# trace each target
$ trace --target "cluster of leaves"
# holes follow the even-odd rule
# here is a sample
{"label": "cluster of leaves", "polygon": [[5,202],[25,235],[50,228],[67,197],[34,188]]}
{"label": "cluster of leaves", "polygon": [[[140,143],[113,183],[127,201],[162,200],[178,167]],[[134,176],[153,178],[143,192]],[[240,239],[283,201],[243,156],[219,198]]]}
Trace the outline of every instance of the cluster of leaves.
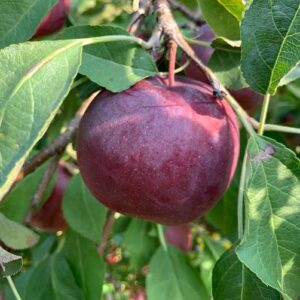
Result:
{"label": "cluster of leaves", "polygon": [[[266,137],[253,134],[248,141],[243,132],[240,166],[230,187],[218,205],[199,222],[192,225],[193,248],[187,255],[169,245],[167,250],[160,245],[155,225],[142,221],[117,215],[104,259],[98,254],[97,247],[101,241],[107,211],[87,190],[79,174],[72,178],[64,195],[63,212],[68,225],[67,232],[55,234],[43,233],[24,225],[35,193],[48,166],[47,162],[11,188],[25,161],[37,151],[50,144],[66,125],[85,98],[102,87],[114,92],[123,91],[140,80],[158,73],[157,66],[149,53],[132,41],[117,37],[130,37],[125,28],[130,19],[130,2],[120,1],[74,0],[68,21],[70,26],[60,33],[42,40],[29,42],[42,19],[58,0],[17,0],[13,8],[9,2],[1,1],[0,40],[0,199],[4,198],[0,204],[0,269],[3,278],[20,273],[14,277],[22,299],[98,299],[102,298],[127,299],[146,287],[148,300],[193,299],[255,299],[297,299],[300,295],[300,218],[300,160],[287,146],[296,150],[295,136],[275,134]],[[256,0],[245,3],[241,0],[198,0],[202,15],[218,37],[212,44],[215,51],[208,65],[227,88],[238,88],[249,86],[260,93],[274,95],[268,118],[273,122],[300,126],[299,111],[300,85],[298,64],[300,60],[300,4],[293,0],[279,1]],[[237,195],[242,188],[245,205],[245,228],[243,237],[237,241]],[[0,283],[6,299],[14,298],[4,278]],[[73,150],[64,152],[64,160],[76,165]],[[153,15],[144,23],[145,31],[153,22]],[[102,42],[106,36],[116,36],[117,41]],[[245,185],[240,187],[240,171],[244,171]],[[177,14],[179,24],[188,22],[184,16]],[[242,165],[244,151],[247,155],[246,165]],[[222,238],[214,237],[217,230]],[[199,7],[190,0],[191,7]],[[285,120],[286,116],[291,116],[293,120]]]}

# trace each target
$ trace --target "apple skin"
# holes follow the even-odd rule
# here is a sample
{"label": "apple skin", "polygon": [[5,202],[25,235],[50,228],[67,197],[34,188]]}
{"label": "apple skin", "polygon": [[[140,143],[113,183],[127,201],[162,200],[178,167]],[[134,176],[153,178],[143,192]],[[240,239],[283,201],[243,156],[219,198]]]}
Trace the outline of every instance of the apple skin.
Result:
{"label": "apple skin", "polygon": [[181,224],[183,225],[173,226],[167,226],[165,232],[165,236],[168,243],[178,248],[179,248],[185,252],[188,252],[192,247],[192,233],[188,224]]}
{"label": "apple skin", "polygon": [[34,39],[35,38],[43,36],[46,36],[58,31],[64,26],[66,18],[69,13],[70,9],[70,0],[59,0],[58,2],[50,11],[42,21],[36,31],[34,35]]}
{"label": "apple skin", "polygon": [[[229,88],[229,92],[246,111],[251,114],[255,113],[258,108],[263,102],[263,96],[257,93],[249,88],[236,89],[238,90],[230,89]],[[198,68],[194,63],[190,63],[190,65],[186,68],[185,72],[188,77],[209,84],[209,82],[203,71]],[[206,65],[207,65],[213,53],[213,49],[208,47],[204,47],[196,45],[192,46],[198,58]],[[211,42],[215,39],[215,35],[207,24],[201,26],[200,30],[197,35],[199,40],[207,42]],[[185,58],[182,60],[183,64],[186,60]]]}
{"label": "apple skin", "polygon": [[57,180],[51,193],[49,197],[45,202],[43,206],[36,212],[32,215],[29,223],[34,227],[47,232],[53,232],[62,231],[66,229],[67,225],[64,219],[62,209],[62,205],[63,195],[66,188],[71,178],[71,174],[61,165],[59,163],[58,167],[58,171]]}
{"label": "apple skin", "polygon": [[227,188],[235,172],[239,151],[239,131],[234,112],[226,101],[218,100],[212,96],[213,92],[209,85],[186,78],[176,77],[175,87],[167,87],[165,79],[155,77],[150,79],[141,81],[127,90],[117,94],[106,91],[100,93],[92,103],[81,120],[77,140],[77,149],[79,169],[87,186],[97,199],[112,210],[131,216],[167,225],[176,225],[186,223],[202,215],[218,201]]}

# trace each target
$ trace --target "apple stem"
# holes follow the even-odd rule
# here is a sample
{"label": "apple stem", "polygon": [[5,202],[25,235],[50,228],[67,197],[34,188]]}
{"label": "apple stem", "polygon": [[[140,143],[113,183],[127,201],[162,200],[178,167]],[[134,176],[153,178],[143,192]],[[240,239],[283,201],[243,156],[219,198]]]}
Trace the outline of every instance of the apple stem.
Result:
{"label": "apple stem", "polygon": [[159,224],[156,224],[157,226],[158,235],[160,243],[163,249],[163,250],[167,252],[168,250],[166,240],[165,238],[163,226]]}
{"label": "apple stem", "polygon": [[174,86],[175,82],[175,71],[176,59],[177,45],[174,41],[170,40],[169,43],[170,54],[169,63],[169,71],[168,76],[169,82],[169,86]]}
{"label": "apple stem", "polygon": [[12,276],[7,276],[6,278],[8,282],[12,292],[16,300],[22,300],[20,295],[17,290],[15,285],[11,277]]}
{"label": "apple stem", "polygon": [[266,120],[268,110],[271,96],[269,95],[271,94],[266,94],[264,98],[262,109],[261,113],[260,120],[258,128],[258,133],[259,135],[263,135],[264,131],[264,128]]}
{"label": "apple stem", "polygon": [[244,154],[241,173],[240,177],[240,181],[238,193],[238,204],[237,208],[238,226],[238,239],[241,240],[243,236],[244,228],[244,191],[246,180],[247,158],[248,160],[247,149]]}

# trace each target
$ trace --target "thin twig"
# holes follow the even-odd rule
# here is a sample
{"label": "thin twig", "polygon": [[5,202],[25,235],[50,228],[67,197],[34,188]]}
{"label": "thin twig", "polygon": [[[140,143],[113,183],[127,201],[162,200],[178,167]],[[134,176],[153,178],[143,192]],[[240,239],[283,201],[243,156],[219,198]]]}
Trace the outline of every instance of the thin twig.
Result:
{"label": "thin twig", "polygon": [[263,135],[264,131],[265,121],[266,123],[267,114],[269,106],[270,100],[270,94],[266,94],[264,98],[261,114],[260,120],[258,128],[258,133],[259,135]]}
{"label": "thin twig", "polygon": [[30,207],[25,218],[25,223],[29,223],[32,215],[35,210],[39,205],[41,202],[47,188],[56,170],[57,166],[60,156],[60,154],[56,154],[52,159],[49,165],[49,166],[45,172],[38,188],[34,196]]}
{"label": "thin twig", "polygon": [[178,10],[185,16],[194,23],[199,26],[203,25],[205,22],[199,13],[195,13],[183,4],[181,3],[179,3],[175,0],[169,0],[170,6],[171,4],[172,9],[177,10]]}
{"label": "thin twig", "polygon": [[67,129],[48,146],[41,151],[35,156],[25,164],[22,170],[17,179],[18,182],[24,177],[30,173],[32,173],[35,169],[41,165],[47,160],[53,156],[57,154],[61,154],[65,150],[66,146],[70,143],[73,137],[77,131],[82,116],[89,105],[94,98],[98,94],[99,90],[91,95],[88,99],[83,102],[76,115],[71,121],[68,126]]}
{"label": "thin twig", "polygon": [[139,1],[139,8],[133,15],[130,23],[127,28],[127,31],[130,33],[135,35],[139,30],[145,18],[149,13],[151,9],[152,3],[152,1],[146,0],[143,0]]}
{"label": "thin twig", "polygon": [[[273,124],[264,124],[264,131],[275,131],[288,133],[295,134],[300,134],[300,128],[286,126]],[[255,129],[258,129],[260,123],[256,120],[253,118],[249,118],[250,121],[252,125]]]}
{"label": "thin twig", "polygon": [[161,245],[163,249],[163,250],[167,252],[168,249],[165,237],[164,232],[163,226],[160,224],[156,224],[158,233],[159,240]]}
{"label": "thin twig", "polygon": [[14,296],[16,300],[22,300],[20,295],[17,290],[15,285],[11,277],[12,276],[8,276],[6,277],[10,287]]}
{"label": "thin twig", "polygon": [[115,212],[110,210],[109,210],[106,221],[104,225],[102,237],[101,241],[98,247],[98,252],[100,256],[103,256],[111,231],[114,220]]}

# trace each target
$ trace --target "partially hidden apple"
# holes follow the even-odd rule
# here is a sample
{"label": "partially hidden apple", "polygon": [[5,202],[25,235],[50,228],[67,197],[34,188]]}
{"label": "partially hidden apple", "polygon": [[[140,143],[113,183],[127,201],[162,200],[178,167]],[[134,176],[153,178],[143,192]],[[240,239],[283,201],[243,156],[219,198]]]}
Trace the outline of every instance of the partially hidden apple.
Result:
{"label": "partially hidden apple", "polygon": [[59,0],[58,2],[50,11],[42,21],[36,31],[34,35],[34,38],[49,35],[58,31],[64,26],[66,19],[67,15],[69,14],[70,6],[70,0]]}
{"label": "partially hidden apple", "polygon": [[216,99],[210,86],[184,77],[176,77],[175,86],[167,87],[165,79],[155,77],[150,79],[141,81],[127,90],[116,94],[106,91],[101,92],[94,100],[81,120],[77,140],[78,162],[82,177],[90,190],[103,204],[115,211],[131,216],[163,224],[174,225],[186,223],[202,215],[218,201],[227,188],[235,172],[239,151],[239,132],[235,114],[227,101]]}
{"label": "partially hidden apple", "polygon": [[167,226],[165,232],[165,236],[168,243],[186,252],[192,249],[192,233],[190,229],[189,224],[181,224],[183,225],[171,226]]}
{"label": "partially hidden apple", "polygon": [[[239,89],[228,89],[231,94],[244,109],[249,113],[254,114],[263,101],[263,95],[257,93],[250,88],[245,88]],[[203,71],[198,68],[194,63],[190,63],[185,72],[187,76],[193,79],[201,81],[209,84],[209,82]],[[206,65],[207,65],[213,53],[213,48],[194,45],[192,47],[196,54],[199,59]],[[197,34],[197,39],[207,42],[211,42],[214,40],[215,36],[209,26],[206,24],[202,26]],[[183,58],[183,63],[187,59]]]}
{"label": "partially hidden apple", "polygon": [[62,211],[62,205],[63,195],[66,188],[71,178],[71,174],[60,164],[58,166],[58,172],[56,182],[52,191],[49,197],[41,208],[31,216],[29,223],[33,226],[43,231],[50,232],[54,232],[61,231],[66,229],[67,225],[64,219]]}

